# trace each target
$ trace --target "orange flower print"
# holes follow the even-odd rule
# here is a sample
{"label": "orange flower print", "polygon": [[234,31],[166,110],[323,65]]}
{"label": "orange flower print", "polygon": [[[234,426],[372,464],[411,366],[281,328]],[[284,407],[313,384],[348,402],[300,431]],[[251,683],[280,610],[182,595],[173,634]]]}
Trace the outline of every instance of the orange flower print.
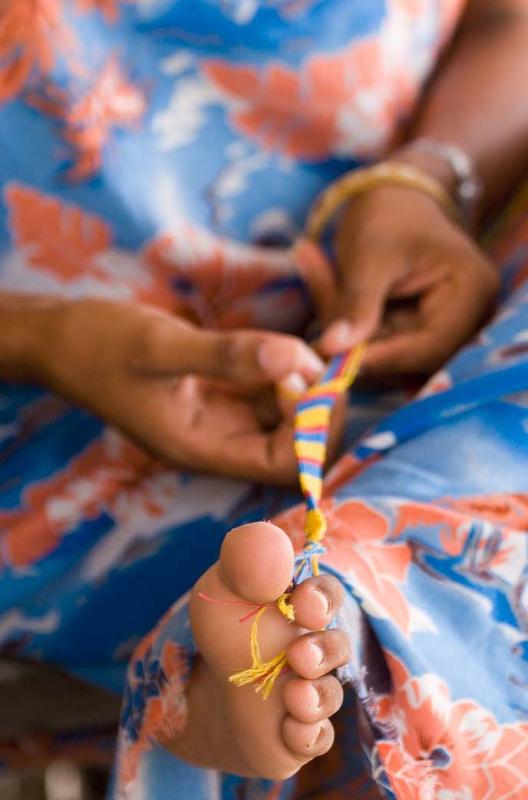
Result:
{"label": "orange flower print", "polygon": [[306,305],[298,291],[281,290],[280,295],[260,291],[268,285],[300,275],[316,298],[333,279],[327,275],[327,264],[317,247],[308,241],[298,241],[292,249],[275,251],[213,236],[208,231],[183,222],[177,232],[156,238],[144,248],[143,255],[158,286],[173,286],[173,298],[177,297],[179,313],[200,324],[223,329],[248,326],[277,327],[284,331],[306,313]]}
{"label": "orange flower print", "polygon": [[126,79],[116,59],[111,58],[100,73],[94,86],[87,95],[64,110],[63,117],[66,127],[65,138],[73,147],[75,154],[75,162],[69,174],[73,180],[85,180],[97,172],[101,168],[103,150],[114,128],[130,128],[138,125],[144,114],[146,106],[145,98],[141,90]]}
{"label": "orange flower print", "polygon": [[[115,249],[110,227],[99,217],[32,188],[13,183],[4,190],[12,241],[26,271],[26,286],[39,272],[49,280],[43,290],[76,296],[94,292],[109,297],[138,300],[179,314],[201,324],[224,328],[261,325],[287,329],[306,318],[306,303],[301,291],[287,288],[292,278],[300,275],[314,294],[321,292],[331,279],[326,275],[327,265],[318,248],[306,241],[298,241],[292,249],[277,251],[247,245],[213,236],[209,232],[182,221],[176,233],[155,237],[138,253],[128,253]],[[263,287],[285,281],[287,287],[279,292],[261,292]],[[15,267],[19,282],[22,268],[18,260]]]}
{"label": "orange flower print", "polygon": [[119,6],[123,3],[132,3],[136,0],[76,0],[77,8],[81,11],[89,11],[99,10],[103,15],[108,23],[114,23],[118,20],[119,14]]}
{"label": "orange flower print", "polygon": [[480,579],[486,582],[497,580],[512,587],[514,602],[518,589],[523,585],[528,528],[528,496],[519,494],[464,498],[446,501],[459,513],[463,513],[471,519],[483,520],[488,525],[481,525],[479,535],[470,555],[472,573],[478,573]]}
{"label": "orange flower print", "polygon": [[62,136],[73,150],[73,165],[68,172],[70,179],[79,181],[88,179],[100,170],[102,164],[103,152],[114,130],[138,127],[147,106],[142,90],[127,80],[122,71],[116,58],[112,56],[97,77],[91,89],[79,99],[72,99],[69,93],[49,82],[27,96],[27,102],[43,113],[61,120],[63,127]]}
{"label": "orange flower print", "polygon": [[146,474],[155,468],[153,460],[138,449],[116,434],[91,444],[62,470],[49,479],[30,486],[25,490],[22,509],[2,514],[2,530],[0,534],[0,568],[6,564],[13,568],[28,566],[49,555],[60,543],[63,537],[81,521],[95,517],[102,509],[111,507],[114,500],[123,489],[140,483]]}
{"label": "orange flower print", "polygon": [[522,580],[526,548],[526,532],[528,528],[528,503],[525,495],[500,495],[494,496],[456,499],[442,498],[437,505],[414,502],[403,503],[399,506],[394,535],[405,532],[412,538],[413,529],[425,528],[437,533],[440,546],[444,553],[453,557],[462,557],[459,567],[469,572],[480,583],[489,583],[497,580],[514,588],[519,586]]}
{"label": "orange flower print", "polygon": [[357,155],[373,154],[386,144],[399,111],[394,98],[402,93],[393,90],[402,81],[398,67],[386,74],[382,40],[377,38],[364,40],[335,55],[313,56],[297,72],[279,63],[272,63],[260,70],[244,65],[231,65],[219,60],[206,62],[204,69],[205,74],[224,96],[232,108],[231,121],[236,128],[257,141],[265,150],[278,151],[298,159],[321,160],[333,155],[346,155],[353,151]]}
{"label": "orange flower print", "polygon": [[387,660],[392,674],[394,688],[391,694],[378,700],[377,717],[380,723],[390,726],[395,734],[394,740],[378,742],[377,748],[383,767],[398,800],[524,800],[528,795],[528,723],[499,724],[489,711],[470,700],[462,700],[452,703],[447,685],[437,676],[429,674],[411,678],[405,667],[390,655]]}
{"label": "orange flower print", "polygon": [[29,262],[37,269],[49,272],[65,283],[83,275],[97,273],[97,269],[94,259],[108,248],[111,242],[111,234],[107,225],[99,218],[85,213],[75,206],[68,206],[53,197],[42,194],[36,190],[17,184],[9,184],[4,193],[4,197],[9,213],[9,219],[13,243],[25,252]]}
{"label": "orange flower print", "polygon": [[[341,503],[326,498],[321,506],[328,522],[328,530],[324,540],[326,551],[322,561],[337,570],[350,584],[361,601],[365,611],[373,616],[391,620],[407,636],[412,628],[412,612],[400,587],[405,582],[411,562],[411,550],[409,544],[391,541],[389,523],[385,516],[364,502],[357,500],[349,500]],[[301,548],[304,540],[304,509],[301,505],[282,514],[275,521],[290,537],[297,551]]]}
{"label": "orange flower print", "polygon": [[503,494],[454,499],[447,500],[452,508],[467,514],[488,520],[492,523],[518,531],[528,532],[528,494]]}
{"label": "orange flower print", "polygon": [[[179,645],[164,636],[164,626],[169,623],[175,610],[174,606],[166,612],[152,631],[142,639],[135,651],[129,665],[123,715],[125,736],[121,743],[119,756],[118,797],[128,797],[136,779],[142,755],[156,743],[171,742],[182,730],[188,717],[185,690],[188,673],[188,666],[185,652]],[[157,643],[160,638],[164,642],[160,647]]]}
{"label": "orange flower print", "polygon": [[[432,65],[434,46],[424,59],[420,54],[414,56],[415,64],[409,64],[409,51],[416,52],[420,40],[430,36],[430,8],[429,0],[391,0],[386,22],[374,36],[355,41],[338,53],[310,57],[298,72],[276,61],[260,69],[245,64],[234,65],[218,60],[210,60],[204,64],[204,74],[223,96],[231,110],[230,120],[235,128],[256,141],[265,150],[279,152],[300,160],[315,161],[334,156],[374,157],[380,155],[397,136],[398,125],[410,111],[419,91],[420,84]],[[463,0],[447,0],[442,6],[438,22],[442,32],[436,44],[439,48],[452,29],[463,7]],[[421,36],[414,33],[417,25],[424,29]]]}
{"label": "orange flower print", "polygon": [[[150,264],[142,256],[115,250],[111,229],[100,217],[87,213],[77,206],[65,204],[56,198],[20,184],[12,183],[4,189],[4,198],[8,211],[12,242],[24,264],[24,271],[18,261],[15,265],[16,288],[29,285],[39,273],[49,281],[41,290],[74,296],[83,296],[91,292],[108,297],[138,300],[175,311],[175,295],[165,277],[151,268]],[[21,285],[20,274],[24,280]]]}
{"label": "orange flower print", "polygon": [[412,532],[412,528],[429,527],[438,530],[440,544],[445,552],[452,556],[460,555],[467,541],[471,526],[471,519],[465,514],[460,511],[451,510],[440,505],[433,505],[429,503],[405,502],[398,507],[398,514],[394,534],[399,535],[405,531]]}
{"label": "orange flower print", "polygon": [[31,77],[35,75],[47,75],[53,70],[58,54],[71,60],[77,47],[77,42],[72,30],[65,24],[63,0],[4,0],[0,6],[0,102],[11,100],[25,87]]}

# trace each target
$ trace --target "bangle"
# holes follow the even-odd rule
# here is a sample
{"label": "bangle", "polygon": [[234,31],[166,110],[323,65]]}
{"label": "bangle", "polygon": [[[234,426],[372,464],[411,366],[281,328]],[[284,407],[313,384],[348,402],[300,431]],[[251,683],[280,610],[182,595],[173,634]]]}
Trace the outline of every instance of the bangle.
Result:
{"label": "bangle", "polygon": [[483,189],[483,182],[477,173],[474,161],[465,150],[450,142],[446,142],[426,137],[422,137],[408,143],[403,149],[411,152],[422,153],[435,159],[447,163],[455,181],[454,195],[465,222],[471,222],[475,206],[482,195]]}
{"label": "bangle", "polygon": [[307,236],[313,240],[319,240],[328,222],[344,204],[348,200],[383,185],[393,185],[417,190],[431,197],[446,213],[457,221],[461,222],[460,210],[450,195],[439,182],[422,170],[403,163],[387,161],[374,166],[349,172],[326,188],[318,197],[309,212],[306,227]]}

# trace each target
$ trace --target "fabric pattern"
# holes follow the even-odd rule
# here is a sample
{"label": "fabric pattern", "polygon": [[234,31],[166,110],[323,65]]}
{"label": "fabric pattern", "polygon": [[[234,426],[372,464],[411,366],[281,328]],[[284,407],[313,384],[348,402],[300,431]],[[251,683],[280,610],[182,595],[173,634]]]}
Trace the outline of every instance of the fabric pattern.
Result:
{"label": "fabric pattern", "polygon": [[[522,800],[527,794],[528,647],[526,638],[527,430],[527,214],[508,223],[493,252],[504,267],[504,306],[494,322],[408,405],[380,420],[370,398],[353,397],[343,455],[326,480],[325,510],[330,522],[324,568],[340,576],[349,596],[340,623],[350,632],[355,654],[343,677],[351,689],[337,724],[339,748],[283,786],[197,771],[171,757],[155,742],[178,731],[185,721],[184,685],[193,651],[184,594],[216,557],[224,532],[239,522],[273,516],[302,547],[302,513],[296,495],[217,478],[178,473],[161,466],[91,416],[34,387],[0,386],[0,648],[59,664],[81,677],[125,693],[118,771],[129,797],[168,800],[165,787],[195,799],[373,797],[357,738],[358,726],[372,776],[387,797],[399,800]],[[0,176],[4,194],[0,222],[0,290],[133,299],[158,305],[212,327],[252,325],[301,332],[311,313],[306,286],[289,249],[317,192],[352,166],[377,158],[397,137],[464,6],[456,0],[35,0],[11,0],[0,11]]]}
{"label": "fabric pattern", "polygon": [[[353,689],[358,705],[347,705],[341,715],[344,728],[359,727],[371,772],[384,795],[395,800],[509,798],[523,799],[528,791],[528,667],[526,586],[528,499],[524,474],[528,460],[526,387],[528,379],[528,351],[524,343],[528,319],[528,289],[521,284],[476,342],[463,350],[417,399],[388,417],[363,436],[329,473],[322,507],[329,524],[320,569],[340,577],[349,598],[338,620],[353,642],[353,656],[341,677]],[[300,775],[298,787],[245,784],[242,797],[303,797],[303,784],[311,787],[306,797],[349,797],[362,780],[357,751],[343,736],[338,740],[339,763],[316,771],[326,789]],[[304,547],[304,507],[300,504],[274,518],[291,537],[298,553]],[[152,778],[147,765],[141,781],[146,795]],[[198,795],[206,800],[219,796],[217,786]],[[511,264],[520,256],[520,248],[513,251]],[[370,796],[368,785],[361,796]]]}

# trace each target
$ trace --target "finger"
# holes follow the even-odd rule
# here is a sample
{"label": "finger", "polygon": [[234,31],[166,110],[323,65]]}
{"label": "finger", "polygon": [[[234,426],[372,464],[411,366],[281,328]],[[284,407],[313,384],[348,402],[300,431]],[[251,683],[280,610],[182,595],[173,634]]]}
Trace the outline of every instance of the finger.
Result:
{"label": "finger", "polygon": [[348,397],[346,392],[336,399],[332,412],[328,434],[327,451],[325,466],[329,467],[337,458],[342,441],[346,420],[347,403]]}
{"label": "finger", "polygon": [[224,463],[224,467],[233,475],[238,477],[242,476],[267,485],[279,485],[289,487],[297,485],[297,463],[293,446],[293,435],[291,426],[286,424],[269,433],[259,433],[249,432],[245,434],[241,433],[233,441],[233,445]]}
{"label": "finger", "polygon": [[378,260],[370,257],[358,260],[349,266],[341,297],[338,303],[334,320],[329,326],[318,343],[318,348],[323,355],[331,356],[349,349],[371,337],[379,326],[392,281],[392,271],[380,270]]}
{"label": "finger", "polygon": [[278,406],[284,417],[288,419],[292,419],[295,413],[296,407],[301,398],[308,388],[308,384],[299,373],[293,373],[277,383],[277,400]]}
{"label": "finger", "polygon": [[220,450],[210,439],[198,441],[194,439],[187,443],[186,461],[189,466],[200,471],[211,472],[233,478],[255,481],[261,484],[291,487],[297,484],[297,465],[293,445],[293,435],[291,426],[283,425],[271,432],[262,432],[248,426],[247,430],[238,431],[230,435],[228,443],[222,438]]}
{"label": "finger", "polygon": [[445,351],[444,344],[436,340],[432,332],[428,330],[418,330],[411,332],[395,334],[384,339],[375,341],[368,345],[363,361],[363,367],[365,372],[370,375],[392,375],[398,373],[418,373],[431,371],[440,366],[450,353]]}
{"label": "finger", "polygon": [[416,311],[414,330],[402,330],[381,340],[371,342],[367,349],[363,364],[365,370],[372,374],[392,374],[398,372],[431,372],[440,367],[478,328],[489,309],[493,294],[487,284],[486,277],[479,268],[477,281],[471,272],[472,262],[468,261],[449,279],[441,281],[421,297]]}
{"label": "finger", "polygon": [[248,386],[275,383],[294,373],[299,375],[307,384],[311,384],[323,372],[324,364],[312,349],[297,337],[279,334],[246,330],[222,332],[204,330],[166,315],[159,314],[150,322],[141,346],[141,356],[133,360],[149,373],[172,375],[192,374],[225,380]]}
{"label": "finger", "polygon": [[435,303],[437,298],[430,298],[438,308],[422,310],[414,329],[397,331],[393,326],[393,333],[385,338],[371,342],[367,347],[363,362],[363,368],[368,374],[429,373],[442,366],[449,357],[464,343],[474,330],[476,321],[469,308],[466,313],[463,302],[455,303],[453,300],[450,306]]}
{"label": "finger", "polygon": [[330,264],[319,247],[306,239],[298,239],[292,249],[292,254],[297,266],[298,271],[309,290],[318,318],[323,321],[328,318],[335,303],[336,283],[334,273]]}

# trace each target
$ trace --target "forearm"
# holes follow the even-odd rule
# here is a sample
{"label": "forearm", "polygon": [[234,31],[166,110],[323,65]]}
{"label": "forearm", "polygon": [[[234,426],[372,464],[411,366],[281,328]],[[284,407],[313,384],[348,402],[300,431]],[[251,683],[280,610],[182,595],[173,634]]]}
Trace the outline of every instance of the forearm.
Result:
{"label": "forearm", "polygon": [[45,350],[45,344],[52,322],[52,316],[61,300],[0,292],[0,379],[9,380],[25,380],[38,379],[40,371],[39,367]]}
{"label": "forearm", "polygon": [[[528,104],[525,99],[528,76],[528,0],[470,0],[460,31],[431,85],[409,131],[409,138],[426,137],[457,144],[473,159],[477,172],[483,181],[483,194],[479,202],[478,217],[497,206],[505,197],[528,166]],[[448,185],[452,176],[431,162],[428,166]],[[418,161],[428,158],[422,155],[411,158]]]}

